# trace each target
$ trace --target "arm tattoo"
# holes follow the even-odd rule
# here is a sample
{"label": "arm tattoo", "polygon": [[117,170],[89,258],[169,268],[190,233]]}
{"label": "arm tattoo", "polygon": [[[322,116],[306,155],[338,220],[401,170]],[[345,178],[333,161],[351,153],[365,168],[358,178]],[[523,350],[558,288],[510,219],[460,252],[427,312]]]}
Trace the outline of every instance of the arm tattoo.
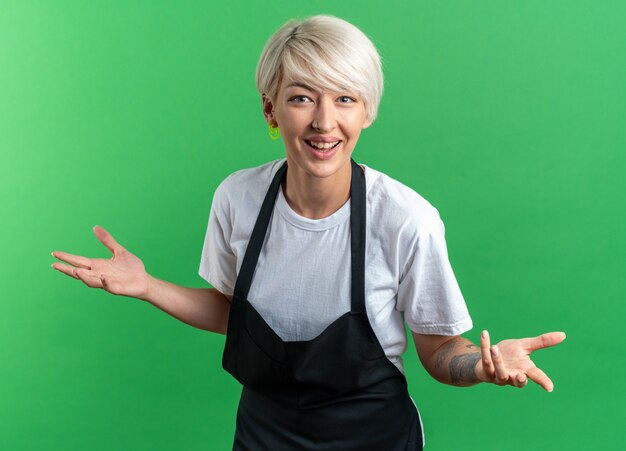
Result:
{"label": "arm tattoo", "polygon": [[[447,343],[441,348],[437,354],[435,363],[436,367],[441,368],[451,357],[455,353],[456,347],[459,345],[453,341]],[[472,343],[464,345],[468,349],[475,349],[478,347]]]}
{"label": "arm tattoo", "polygon": [[476,352],[474,353],[469,353],[457,355],[452,358],[448,366],[452,384],[454,385],[465,382],[477,382],[477,378],[475,372],[475,367],[477,363],[481,358],[480,352]]}
{"label": "arm tattoo", "polygon": [[453,341],[445,344],[441,347],[437,353],[435,363],[436,367],[441,368],[450,357],[456,345]]}

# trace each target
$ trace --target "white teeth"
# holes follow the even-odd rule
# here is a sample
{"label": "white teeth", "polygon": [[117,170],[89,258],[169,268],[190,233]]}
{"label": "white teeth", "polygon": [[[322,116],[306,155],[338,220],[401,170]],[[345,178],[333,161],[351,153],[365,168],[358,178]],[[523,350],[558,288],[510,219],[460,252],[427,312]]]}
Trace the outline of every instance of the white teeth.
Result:
{"label": "white teeth", "polygon": [[320,149],[330,149],[336,146],[339,142],[339,141],[334,142],[330,143],[318,142],[314,142],[308,141],[309,144],[314,147]]}

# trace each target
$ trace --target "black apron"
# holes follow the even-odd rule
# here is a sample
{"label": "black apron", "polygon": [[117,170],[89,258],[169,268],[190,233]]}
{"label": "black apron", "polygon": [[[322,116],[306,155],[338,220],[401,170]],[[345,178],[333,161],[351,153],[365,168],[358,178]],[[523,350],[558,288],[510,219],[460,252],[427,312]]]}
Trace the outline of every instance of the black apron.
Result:
{"label": "black apron", "polygon": [[243,385],[238,411],[233,449],[251,451],[307,451],[401,451],[422,449],[422,437],[418,412],[409,396],[405,377],[386,356],[368,320],[365,304],[365,272],[366,202],[365,177],[362,169],[352,160],[351,194],[351,309],[333,322],[318,337],[305,341],[283,341],[264,320],[247,299],[260,252],[264,242],[276,197],[287,168],[286,162],[276,173],[266,195],[254,227],[235,286],[230,312],[222,366]]}

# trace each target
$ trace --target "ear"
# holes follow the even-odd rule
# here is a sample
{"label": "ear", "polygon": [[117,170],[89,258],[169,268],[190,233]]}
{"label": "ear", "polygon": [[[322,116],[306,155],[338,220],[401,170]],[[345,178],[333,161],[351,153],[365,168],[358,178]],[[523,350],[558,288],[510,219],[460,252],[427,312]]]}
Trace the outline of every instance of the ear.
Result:
{"label": "ear", "polygon": [[274,116],[274,107],[271,101],[267,95],[263,92],[262,97],[263,112],[266,122],[271,125],[278,126]]}
{"label": "ear", "polygon": [[363,124],[362,129],[366,129],[367,128],[371,125],[373,121],[371,119],[367,118],[366,118]]}

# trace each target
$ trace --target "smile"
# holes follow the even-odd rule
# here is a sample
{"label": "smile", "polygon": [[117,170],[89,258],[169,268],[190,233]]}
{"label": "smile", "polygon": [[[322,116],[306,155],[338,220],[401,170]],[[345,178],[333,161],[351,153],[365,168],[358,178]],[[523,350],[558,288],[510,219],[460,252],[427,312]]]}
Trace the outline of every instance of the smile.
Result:
{"label": "smile", "polygon": [[305,141],[306,143],[317,150],[324,152],[328,151],[336,147],[341,141],[329,142],[314,142],[306,140]]}

